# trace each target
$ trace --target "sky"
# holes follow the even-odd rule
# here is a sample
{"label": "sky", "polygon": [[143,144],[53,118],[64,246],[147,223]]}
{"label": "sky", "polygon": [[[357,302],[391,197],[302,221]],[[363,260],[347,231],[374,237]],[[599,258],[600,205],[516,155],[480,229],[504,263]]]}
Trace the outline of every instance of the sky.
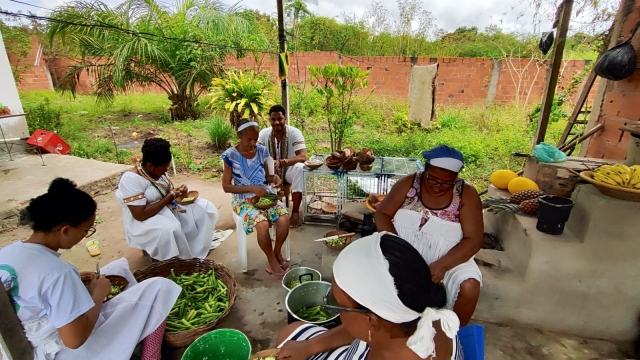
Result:
{"label": "sky", "polygon": [[[455,0],[451,1],[439,0],[422,0],[422,9],[430,11],[435,18],[437,26],[445,30],[452,31],[461,26],[476,26],[482,30],[492,24],[500,26],[503,30],[530,33],[550,30],[552,17],[554,12],[553,4],[559,0],[542,0],[546,5],[542,11],[543,17],[538,26],[534,26],[532,0]],[[309,9],[315,14],[342,19],[344,14],[361,17],[365,12],[371,8],[371,0],[319,0],[319,5],[310,5]],[[243,0],[240,4],[246,7],[258,10],[276,17],[276,0]],[[40,15],[46,15],[47,11],[16,3],[6,0],[0,0],[0,7],[5,10],[14,11],[18,10],[35,12]],[[20,0],[29,3],[51,9],[63,4],[72,0]],[[578,31],[587,26],[586,14],[575,16],[572,31]],[[379,0],[394,16],[398,15],[396,0]],[[101,0],[109,5],[114,5],[119,3],[123,0]],[[618,0],[603,0],[614,8]],[[221,0],[229,4],[235,4],[237,0]]]}

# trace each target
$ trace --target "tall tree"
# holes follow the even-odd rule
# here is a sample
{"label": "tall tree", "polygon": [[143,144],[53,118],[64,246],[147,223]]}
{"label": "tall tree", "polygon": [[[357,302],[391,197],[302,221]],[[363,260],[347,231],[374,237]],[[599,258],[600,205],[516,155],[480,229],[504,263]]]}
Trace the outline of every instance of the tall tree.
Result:
{"label": "tall tree", "polygon": [[77,45],[83,55],[76,65],[70,66],[66,75],[61,81],[61,88],[75,95],[81,73],[87,71],[94,82],[94,92],[99,102],[112,102],[116,93],[128,91],[136,85],[155,85],[165,91],[172,104],[170,111],[173,119],[197,118],[198,114],[194,106],[198,99],[209,87],[213,79],[221,75],[226,57],[232,55],[241,57],[255,49],[266,49],[265,37],[256,29],[256,23],[249,17],[240,15],[240,8],[226,6],[219,0],[179,0],[172,5],[156,0],[128,0],[112,8],[100,1],[77,1],[55,9],[51,16],[58,21],[53,21],[48,34],[50,42],[57,38]]}
{"label": "tall tree", "polygon": [[295,29],[300,20],[308,16],[311,16],[312,14],[308,7],[310,5],[319,5],[318,0],[285,0],[285,14],[287,18],[291,21],[291,26]]}

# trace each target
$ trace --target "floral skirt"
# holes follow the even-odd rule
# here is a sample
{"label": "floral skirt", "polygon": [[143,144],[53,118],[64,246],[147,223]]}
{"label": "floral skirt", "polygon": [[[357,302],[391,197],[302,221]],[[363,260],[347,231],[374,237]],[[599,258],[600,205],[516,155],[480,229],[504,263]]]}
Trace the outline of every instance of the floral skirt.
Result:
{"label": "floral skirt", "polygon": [[274,206],[266,210],[261,210],[254,207],[249,201],[249,199],[233,199],[232,203],[233,211],[241,217],[243,218],[244,224],[244,232],[248,235],[254,231],[256,224],[263,221],[267,221],[270,223],[275,223],[280,216],[288,215],[288,212],[285,206],[280,201]]}

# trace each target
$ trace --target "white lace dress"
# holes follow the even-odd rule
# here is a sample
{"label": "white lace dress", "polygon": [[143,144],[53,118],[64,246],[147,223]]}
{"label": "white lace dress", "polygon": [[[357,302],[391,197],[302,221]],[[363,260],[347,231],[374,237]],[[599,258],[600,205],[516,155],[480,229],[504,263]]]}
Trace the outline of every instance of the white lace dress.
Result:
{"label": "white lace dress", "polygon": [[[161,200],[162,196],[150,181],[135,173],[129,171],[124,173],[120,180],[116,197],[123,207],[122,214],[124,228],[127,242],[130,247],[144,250],[154,259],[162,261],[176,256],[182,259],[205,258],[210,249],[218,216],[218,211],[214,204],[200,197],[192,204],[184,206],[178,205],[179,211],[175,211],[165,207],[157,214],[144,221],[139,221],[133,218],[128,206],[141,206]],[[164,176],[159,183],[169,186]]]}

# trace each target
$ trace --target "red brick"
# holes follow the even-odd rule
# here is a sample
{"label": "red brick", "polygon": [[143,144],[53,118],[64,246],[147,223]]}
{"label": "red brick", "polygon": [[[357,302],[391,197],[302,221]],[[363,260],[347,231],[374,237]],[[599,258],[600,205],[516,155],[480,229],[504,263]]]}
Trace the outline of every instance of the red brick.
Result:
{"label": "red brick", "polygon": [[625,94],[623,102],[618,113],[618,117],[623,118],[629,120],[636,121],[640,120],[640,93],[634,93],[630,94]]}
{"label": "red brick", "polygon": [[589,146],[586,155],[587,157],[596,158],[603,158],[606,150],[606,145],[604,141],[599,138],[592,138],[589,144]]}
{"label": "red brick", "polygon": [[624,96],[620,93],[616,92],[608,92],[605,96],[603,107],[603,113],[608,115],[617,116],[620,108],[622,104]]}
{"label": "red brick", "polygon": [[627,149],[613,144],[609,144],[606,149],[604,156],[605,159],[624,160],[626,159],[627,155]]}

